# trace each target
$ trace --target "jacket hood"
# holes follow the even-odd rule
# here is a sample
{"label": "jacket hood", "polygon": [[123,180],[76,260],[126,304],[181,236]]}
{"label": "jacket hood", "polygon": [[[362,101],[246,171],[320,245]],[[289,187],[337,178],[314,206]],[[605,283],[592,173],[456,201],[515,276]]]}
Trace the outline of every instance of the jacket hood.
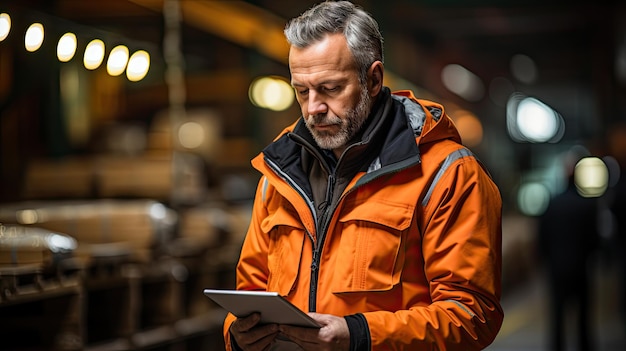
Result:
{"label": "jacket hood", "polygon": [[427,100],[416,98],[411,90],[401,90],[392,93],[393,98],[404,105],[406,115],[420,145],[433,142],[444,139],[451,139],[461,144],[461,138],[453,122],[447,115],[444,108],[441,104]]}
{"label": "jacket hood", "polygon": [[[407,118],[417,140],[419,145],[438,141],[444,139],[450,139],[461,144],[461,138],[453,122],[446,113],[443,105],[432,101],[416,98],[411,90],[399,90],[391,93],[393,99],[403,105]],[[274,140],[275,141],[282,137],[283,135],[293,131],[298,123],[302,119],[299,119],[281,131]]]}
{"label": "jacket hood", "polygon": [[[420,147],[439,140],[450,139],[460,143],[460,137],[451,119],[446,114],[441,104],[416,98],[411,91],[400,91],[392,93],[385,87],[378,99],[369,121],[360,137],[360,141],[356,141],[347,148],[340,160],[342,173],[353,173],[356,167],[374,177],[383,172],[392,172],[420,162]],[[274,141],[263,150],[262,155],[285,172],[294,175],[298,183],[305,184],[306,174],[302,172],[301,151],[303,147],[320,156],[321,151],[304,125],[304,120],[301,118],[290,126],[284,129]],[[317,157],[323,162],[323,157]]]}

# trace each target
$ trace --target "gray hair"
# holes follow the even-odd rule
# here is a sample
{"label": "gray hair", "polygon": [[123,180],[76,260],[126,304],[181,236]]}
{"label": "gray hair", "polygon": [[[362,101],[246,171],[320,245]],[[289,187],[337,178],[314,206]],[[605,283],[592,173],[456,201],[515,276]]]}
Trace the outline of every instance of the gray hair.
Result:
{"label": "gray hair", "polygon": [[362,84],[366,84],[367,72],[372,63],[376,61],[383,61],[383,39],[376,21],[371,15],[358,6],[348,1],[327,1],[316,5],[299,16],[290,20],[285,27],[284,33],[290,45],[299,48],[304,48],[320,40],[326,35],[340,33],[345,36],[347,43],[359,70],[359,78]]}

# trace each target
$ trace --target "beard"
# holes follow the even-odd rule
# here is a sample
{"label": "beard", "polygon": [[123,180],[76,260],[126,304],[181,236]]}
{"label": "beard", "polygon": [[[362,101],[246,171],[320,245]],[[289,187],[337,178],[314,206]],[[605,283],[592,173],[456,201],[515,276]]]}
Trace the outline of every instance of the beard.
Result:
{"label": "beard", "polygon": [[[371,98],[366,88],[362,88],[359,101],[355,107],[346,111],[345,118],[341,118],[335,115],[323,114],[312,115],[305,119],[305,124],[320,148],[330,150],[338,149],[346,146],[362,128],[369,115],[371,107]],[[322,130],[322,131],[316,129],[315,126],[320,125],[335,125],[339,127],[339,130],[335,132]]]}

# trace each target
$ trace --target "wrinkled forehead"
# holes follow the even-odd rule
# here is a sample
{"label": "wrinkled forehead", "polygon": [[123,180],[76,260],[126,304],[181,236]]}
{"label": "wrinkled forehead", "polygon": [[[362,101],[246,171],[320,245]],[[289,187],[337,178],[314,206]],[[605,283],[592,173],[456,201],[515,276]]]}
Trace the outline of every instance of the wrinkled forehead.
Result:
{"label": "wrinkled forehead", "polygon": [[356,69],[355,62],[351,52],[348,47],[345,37],[341,34],[330,34],[308,46],[303,48],[292,46],[289,52],[289,67],[292,74],[309,74],[322,71],[347,71]]}

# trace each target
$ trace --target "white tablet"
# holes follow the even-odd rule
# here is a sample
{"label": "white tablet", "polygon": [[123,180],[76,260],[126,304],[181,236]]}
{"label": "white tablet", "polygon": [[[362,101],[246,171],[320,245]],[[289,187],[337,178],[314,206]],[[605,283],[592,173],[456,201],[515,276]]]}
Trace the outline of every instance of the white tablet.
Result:
{"label": "white tablet", "polygon": [[304,327],[320,328],[320,325],[313,319],[288,301],[276,292],[209,289],[205,289],[204,294],[210,298],[220,306],[238,317],[244,317],[258,311],[261,315],[261,323],[265,324],[270,323],[285,324]]}

